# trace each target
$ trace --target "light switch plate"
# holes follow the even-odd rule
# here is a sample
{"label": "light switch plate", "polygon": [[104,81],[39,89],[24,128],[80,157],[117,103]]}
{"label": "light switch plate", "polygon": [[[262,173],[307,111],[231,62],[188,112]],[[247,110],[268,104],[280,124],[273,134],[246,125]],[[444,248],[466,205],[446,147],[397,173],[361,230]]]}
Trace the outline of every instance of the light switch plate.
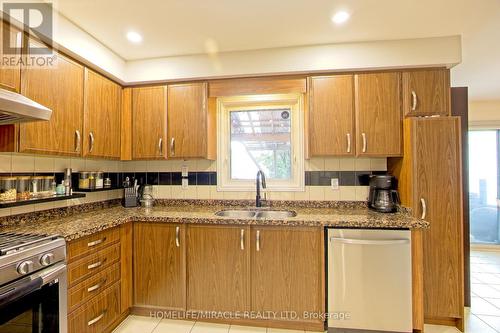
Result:
{"label": "light switch plate", "polygon": [[182,165],[181,169],[182,177],[188,177],[188,166],[186,165]]}
{"label": "light switch plate", "polygon": [[182,178],[182,189],[187,189],[189,184],[188,178]]}
{"label": "light switch plate", "polygon": [[334,190],[339,190],[339,179],[337,178],[331,178],[331,189]]}

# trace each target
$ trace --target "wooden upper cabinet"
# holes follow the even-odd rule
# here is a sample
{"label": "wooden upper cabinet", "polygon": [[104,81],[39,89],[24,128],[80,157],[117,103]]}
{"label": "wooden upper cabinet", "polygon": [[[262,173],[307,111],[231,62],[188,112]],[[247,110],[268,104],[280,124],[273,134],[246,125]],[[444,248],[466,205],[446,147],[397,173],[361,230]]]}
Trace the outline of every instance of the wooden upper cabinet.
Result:
{"label": "wooden upper cabinet", "polygon": [[357,156],[398,156],[402,154],[402,123],[400,89],[400,73],[372,73],[368,74],[361,74],[355,75],[355,97],[356,119],[356,148]]}
{"label": "wooden upper cabinet", "polygon": [[166,133],[167,93],[167,86],[156,86],[150,87],[133,88],[132,93],[132,159],[163,159],[167,157],[166,140]]}
{"label": "wooden upper cabinet", "polygon": [[262,312],[270,311],[280,313],[284,311],[295,311],[299,317],[295,320],[305,323],[303,329],[309,329],[322,328],[323,323],[321,319],[304,318],[304,312],[313,313],[324,313],[324,260],[323,233],[321,228],[307,227],[293,227],[287,228],[281,227],[252,227],[251,236],[251,311]]}
{"label": "wooden upper cabinet", "polygon": [[309,80],[309,127],[308,131],[309,137],[309,156],[351,156],[355,154],[354,137],[354,80],[352,75],[338,75],[334,76],[312,77]]}
{"label": "wooden upper cabinet", "polygon": [[450,74],[448,69],[437,69],[435,70],[423,70],[403,72],[403,105],[405,116],[422,116],[441,115],[446,116],[450,115]]}
{"label": "wooden upper cabinet", "polygon": [[133,277],[134,305],[155,307],[173,310],[185,310],[186,304],[186,241],[185,225],[162,223],[133,223]]}
{"label": "wooden upper cabinet", "polygon": [[81,156],[84,80],[84,67],[58,53],[53,66],[43,67],[31,66],[23,67],[21,78],[21,93],[27,97],[51,109],[52,113],[50,121],[42,121],[19,124],[19,152],[32,153],[40,153],[77,156]]}
{"label": "wooden upper cabinet", "polygon": [[250,228],[246,226],[224,226],[188,225],[187,247],[188,275],[187,306],[187,311],[248,311],[250,307],[250,298],[249,294],[250,284]]}
{"label": "wooden upper cabinet", "polygon": [[[20,49],[22,45],[22,32],[2,21],[0,27],[1,29],[0,34],[1,38],[0,45],[0,56],[2,59],[6,59],[5,63],[9,63],[9,66],[0,66],[0,88],[6,89],[17,92],[20,92],[20,84],[21,64],[20,66],[21,53]],[[8,44],[17,49],[14,53],[12,53],[4,49],[4,44]],[[5,31],[9,31],[10,40],[6,41],[3,39]]]}
{"label": "wooden upper cabinet", "polygon": [[425,210],[425,220],[430,222],[431,228],[423,232],[424,264],[424,310],[426,318],[463,318],[463,246],[461,196],[460,120],[458,116],[445,118],[409,119],[404,122],[411,142],[407,153],[411,156],[414,171],[412,175],[414,187],[412,193],[413,210],[420,218]]}
{"label": "wooden upper cabinet", "polygon": [[83,156],[120,159],[121,99],[122,90],[119,85],[104,77],[88,69],[85,69],[85,96],[83,140]]}
{"label": "wooden upper cabinet", "polygon": [[169,158],[201,158],[214,159],[215,131],[214,133],[215,119],[215,109],[211,109],[210,114],[208,107],[208,91],[207,83],[190,83],[184,84],[168,85],[168,105],[167,120],[169,144],[168,154]]}

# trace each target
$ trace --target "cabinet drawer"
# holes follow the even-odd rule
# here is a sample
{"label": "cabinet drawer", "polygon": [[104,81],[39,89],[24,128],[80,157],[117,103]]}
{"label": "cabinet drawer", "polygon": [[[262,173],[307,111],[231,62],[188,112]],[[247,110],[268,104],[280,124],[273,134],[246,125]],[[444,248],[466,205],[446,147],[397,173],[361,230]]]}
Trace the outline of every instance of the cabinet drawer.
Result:
{"label": "cabinet drawer", "polygon": [[77,283],[94,275],[118,261],[120,257],[120,245],[119,243],[103,249],[103,250],[90,255],[77,261],[70,263],[68,267],[68,284],[70,287]]}
{"label": "cabinet drawer", "polygon": [[71,312],[95,296],[100,294],[104,290],[120,279],[120,265],[117,263],[84,281],[75,286],[68,291],[68,312]]}
{"label": "cabinet drawer", "polygon": [[104,332],[107,327],[119,316],[120,292],[120,284],[116,283],[98,296],[91,300],[83,306],[79,308],[68,316],[68,325],[69,333],[99,333]]}
{"label": "cabinet drawer", "polygon": [[102,249],[107,246],[116,242],[120,240],[120,235],[119,228],[114,228],[107,230],[70,242],[67,247],[68,263],[73,261]]}

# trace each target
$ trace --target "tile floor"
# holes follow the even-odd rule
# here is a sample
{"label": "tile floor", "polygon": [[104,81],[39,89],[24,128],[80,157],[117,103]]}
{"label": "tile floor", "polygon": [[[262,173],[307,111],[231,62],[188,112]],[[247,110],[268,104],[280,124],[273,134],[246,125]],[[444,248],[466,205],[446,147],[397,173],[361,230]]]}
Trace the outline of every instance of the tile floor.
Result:
{"label": "tile floor", "polygon": [[[472,305],[470,309],[466,308],[466,324],[465,333],[500,333],[500,251],[471,251],[471,259]],[[129,316],[113,333],[238,333],[305,333],[302,331],[259,328],[197,322],[171,320],[134,316]],[[424,333],[459,333],[455,328],[433,325],[426,325]]]}

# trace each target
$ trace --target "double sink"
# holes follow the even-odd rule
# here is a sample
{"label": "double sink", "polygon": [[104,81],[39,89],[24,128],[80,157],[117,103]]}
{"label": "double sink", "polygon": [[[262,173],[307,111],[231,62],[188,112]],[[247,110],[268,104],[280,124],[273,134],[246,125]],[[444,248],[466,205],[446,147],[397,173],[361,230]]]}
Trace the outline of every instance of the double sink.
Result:
{"label": "double sink", "polygon": [[244,209],[238,209],[234,210],[222,210],[215,213],[217,216],[234,218],[243,219],[264,218],[269,219],[282,219],[287,218],[294,217],[298,214],[294,211],[284,210],[268,210],[252,209],[248,210]]}

